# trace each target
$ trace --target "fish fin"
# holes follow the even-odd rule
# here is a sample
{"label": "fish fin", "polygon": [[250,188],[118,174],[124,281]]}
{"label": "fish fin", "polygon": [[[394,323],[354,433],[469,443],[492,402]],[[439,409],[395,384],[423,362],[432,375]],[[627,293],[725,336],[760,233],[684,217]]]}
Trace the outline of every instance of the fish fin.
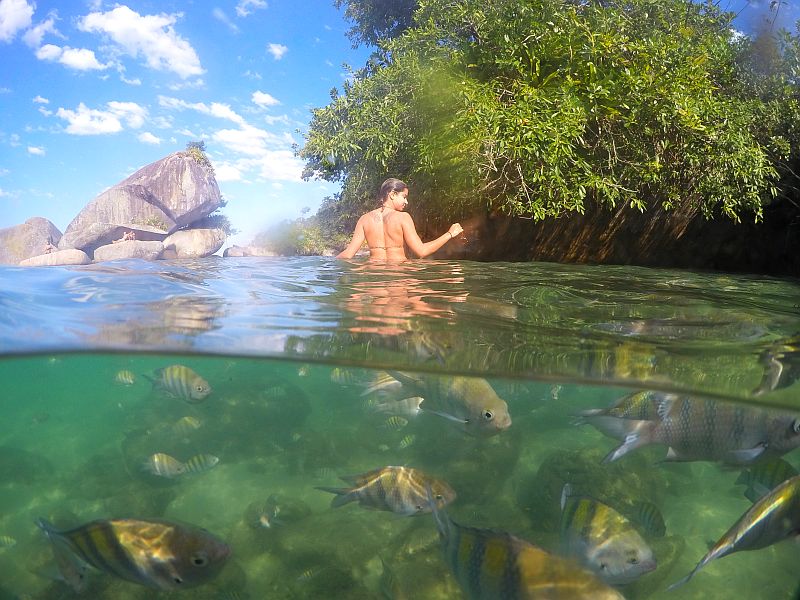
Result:
{"label": "fish fin", "polygon": [[422,411],[430,413],[444,418],[461,424],[468,424],[469,420],[457,417],[448,413],[443,412],[430,409],[425,409],[424,407],[420,407]]}
{"label": "fish fin", "polygon": [[592,426],[605,435],[618,440],[624,440],[628,434],[635,430],[640,421],[601,414],[584,417],[584,421]]}
{"label": "fish fin", "polygon": [[729,453],[732,455],[736,462],[743,463],[748,463],[753,461],[763,454],[767,447],[766,443],[761,443],[752,448],[732,451]]}
{"label": "fish fin", "polygon": [[360,395],[365,396],[385,389],[386,388],[399,383],[398,380],[388,373],[384,372],[378,374],[372,382]]}
{"label": "fish fin", "polygon": [[736,485],[748,485],[749,478],[749,474],[746,470],[742,470],[734,483]]}
{"label": "fish fin", "polygon": [[420,379],[399,371],[387,371],[391,376],[402,384],[414,388],[418,389],[422,387],[422,380]]}
{"label": "fish fin", "polygon": [[356,497],[349,488],[337,488],[316,486],[315,489],[335,494],[336,495],[331,502],[331,508],[336,508],[356,500]]}
{"label": "fish fin", "polygon": [[342,475],[338,478],[354,487],[359,487],[367,483],[378,476],[386,467],[380,467],[363,473],[351,475]]}
{"label": "fish fin", "polygon": [[754,482],[744,493],[745,497],[754,503],[756,502],[771,491],[768,487],[756,482]]}
{"label": "fish fin", "polygon": [[649,444],[652,430],[656,423],[651,421],[632,421],[634,425],[631,432],[627,434],[622,444],[610,452],[602,461],[603,465],[617,460],[626,454],[636,449]]}
{"label": "fish fin", "polygon": [[566,502],[570,495],[571,495],[572,491],[571,485],[566,482],[562,489],[560,504],[562,513],[565,507]]}

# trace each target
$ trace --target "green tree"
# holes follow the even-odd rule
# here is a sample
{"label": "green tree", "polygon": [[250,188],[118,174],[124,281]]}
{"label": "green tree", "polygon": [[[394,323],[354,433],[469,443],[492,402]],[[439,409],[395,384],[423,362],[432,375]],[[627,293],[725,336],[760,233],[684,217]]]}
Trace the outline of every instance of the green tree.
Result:
{"label": "green tree", "polygon": [[[708,217],[723,215],[735,220],[761,217],[763,203],[778,194],[775,158],[789,151],[780,130],[797,124],[796,110],[765,128],[764,115],[778,119],[777,106],[787,110],[786,91],[774,107],[743,83],[742,41],[731,31],[732,15],[719,10],[715,2],[701,4],[685,0],[570,1],[558,0],[419,0],[412,24],[397,31],[372,28],[379,46],[368,65],[353,76],[325,107],[315,110],[301,155],[306,163],[305,175],[343,183],[336,212],[351,229],[354,217],[370,204],[381,181],[389,175],[406,179],[414,186],[415,205],[434,226],[482,209],[536,220],[584,210],[587,202],[613,207],[624,204],[640,211],[655,203],[695,207]],[[376,21],[364,16],[358,23],[359,30]],[[348,2],[348,8],[371,6],[371,2]]]}

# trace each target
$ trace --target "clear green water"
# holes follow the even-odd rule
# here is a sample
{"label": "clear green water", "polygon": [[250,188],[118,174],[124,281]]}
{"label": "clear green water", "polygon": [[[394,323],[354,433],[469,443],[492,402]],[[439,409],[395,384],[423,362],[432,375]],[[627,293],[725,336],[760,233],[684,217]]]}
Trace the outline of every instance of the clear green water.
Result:
{"label": "clear green water", "polygon": [[[510,531],[549,550],[558,551],[559,494],[565,480],[598,492],[606,501],[648,499],[661,508],[668,537],[651,541],[660,567],[622,591],[626,598],[793,598],[798,584],[798,544],[788,542],[715,560],[683,587],[668,593],[665,588],[685,575],[750,504],[736,480],[740,471],[707,462],[660,464],[664,447],[646,447],[609,466],[599,462],[617,443],[588,426],[574,426],[572,415],[580,409],[604,407],[636,389],[673,390],[800,410],[800,383],[794,383],[800,288],[796,281],[634,268],[422,262],[393,267],[349,264],[324,258],[167,263],[127,263],[69,269],[0,269],[0,367],[2,422],[0,429],[0,532],[18,543],[0,551],[0,598],[75,598],[63,583],[53,579],[52,554],[35,521],[39,516],[76,524],[102,517],[160,517],[200,524],[228,541],[234,556],[217,580],[186,593],[160,593],[93,572],[85,598],[197,598],[461,598],[461,593],[442,560],[431,516],[403,518],[351,504],[330,509],[331,495],[314,486],[340,486],[339,477],[393,464],[417,467],[447,480],[459,495],[447,512],[461,524]],[[513,426],[492,438],[472,438],[438,416],[422,414],[400,429],[390,428],[362,394],[365,385],[383,368],[484,377],[509,405]],[[192,367],[210,383],[214,392],[201,404],[190,404],[155,391],[144,375],[177,362]],[[184,459],[203,452],[219,456],[220,463],[209,471],[169,480],[145,474],[140,464],[157,451]],[[283,506],[284,521],[268,529],[255,525],[254,516],[272,493]],[[778,356],[786,368],[774,391],[753,396],[767,373],[765,356]],[[177,435],[173,423],[189,415],[203,423],[196,431]],[[397,587],[387,597],[381,559],[390,567]],[[132,386],[115,382],[120,369],[137,375]],[[800,468],[800,451],[783,457]]]}

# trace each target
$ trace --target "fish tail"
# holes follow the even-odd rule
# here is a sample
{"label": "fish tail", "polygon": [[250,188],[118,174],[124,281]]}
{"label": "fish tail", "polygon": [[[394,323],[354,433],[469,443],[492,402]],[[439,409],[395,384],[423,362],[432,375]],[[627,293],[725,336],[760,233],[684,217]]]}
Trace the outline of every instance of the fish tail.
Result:
{"label": "fish tail", "polygon": [[635,424],[630,432],[625,437],[623,443],[609,453],[602,461],[602,463],[609,463],[617,460],[626,454],[651,442],[652,431],[656,423],[649,421],[634,421]]}
{"label": "fish tail", "polygon": [[331,508],[336,508],[344,505],[357,499],[357,497],[349,488],[337,488],[320,486],[316,486],[315,489],[335,494],[336,495],[331,502]]}
{"label": "fish tail", "polygon": [[701,561],[693,570],[684,577],[678,581],[674,583],[667,588],[667,591],[671,591],[676,588],[683,585],[689,581],[706,563],[706,561]]}

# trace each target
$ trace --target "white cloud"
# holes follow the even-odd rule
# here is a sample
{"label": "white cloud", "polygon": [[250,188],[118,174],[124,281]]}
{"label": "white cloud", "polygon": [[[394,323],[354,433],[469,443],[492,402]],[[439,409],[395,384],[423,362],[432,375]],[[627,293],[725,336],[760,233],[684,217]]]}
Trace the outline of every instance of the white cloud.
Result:
{"label": "white cloud", "polygon": [[288,50],[288,47],[284,45],[275,43],[270,43],[267,47],[268,52],[273,56],[275,60],[280,60]]}
{"label": "white cloud", "polygon": [[10,197],[11,195],[10,193],[0,188],[0,198],[3,197]]}
{"label": "white cloud", "polygon": [[25,0],[2,0],[0,3],[0,41],[8,43],[12,41],[18,32],[30,26],[35,7],[35,4],[30,4]]}
{"label": "white cloud", "polygon": [[149,132],[143,132],[137,136],[137,139],[142,142],[147,144],[158,145],[160,144],[162,140],[153,134]]}
{"label": "white cloud", "polygon": [[230,105],[214,102],[209,105],[202,103],[189,103],[173,97],[159,96],[159,105],[166,108],[171,108],[180,110],[187,109],[194,110],[203,114],[232,121],[243,126],[245,120],[228,106]]}
{"label": "white cloud", "polygon": [[212,12],[212,16],[219,21],[225,25],[234,33],[238,33],[239,29],[237,25],[232,21],[222,9],[215,7]]}
{"label": "white cloud", "polygon": [[139,86],[142,84],[141,79],[137,78],[131,79],[127,79],[121,72],[120,75],[120,80],[124,83],[134,86]]}
{"label": "white cloud", "polygon": [[214,167],[215,175],[215,179],[219,182],[241,181],[242,177],[242,174],[239,168],[230,163],[215,163]]}
{"label": "white cloud", "polygon": [[267,143],[271,141],[274,145],[280,139],[273,134],[264,130],[248,125],[244,125],[239,129],[225,129],[215,132],[212,137],[217,142],[234,152],[254,156],[259,156],[263,154],[267,151]]}
{"label": "white cloud", "polygon": [[126,6],[116,6],[113,10],[106,12],[92,12],[79,21],[78,26],[82,31],[106,34],[124,52],[135,58],[142,56],[150,68],[174,72],[184,79],[204,72],[197,54],[189,42],[176,33],[173,26],[182,15],[178,14],[141,15]]}
{"label": "white cloud", "polygon": [[46,117],[50,117],[53,113],[52,111],[47,109],[42,106],[41,105],[38,109],[39,112]]}
{"label": "white cloud", "polygon": [[237,4],[235,9],[238,17],[245,17],[253,13],[257,9],[263,9],[267,8],[267,4],[265,0],[240,0]]}
{"label": "white cloud", "polygon": [[105,70],[109,65],[100,64],[93,51],[88,49],[78,49],[67,46],[62,48],[52,44],[47,44],[40,47],[35,53],[37,58],[41,60],[56,61],[72,69],[85,71],[88,70]]}
{"label": "white cloud", "polygon": [[38,48],[35,54],[39,60],[56,60],[60,57],[62,53],[62,49],[58,46],[47,44]]}
{"label": "white cloud", "polygon": [[133,102],[111,102],[107,104],[108,110],[91,109],[81,102],[76,110],[65,109],[60,107],[55,114],[68,122],[65,132],[76,135],[98,135],[116,133],[123,130],[123,120],[130,128],[140,128],[143,124],[148,111],[144,108]]}
{"label": "white cloud", "polygon": [[44,104],[49,104],[49,100],[48,99],[41,96],[42,95],[38,95],[34,97],[32,101],[35,103]]}
{"label": "white cloud", "polygon": [[278,100],[268,93],[263,92],[259,91],[255,91],[251,98],[252,102],[262,107],[266,107],[278,105],[281,103]]}
{"label": "white cloud", "polygon": [[46,20],[39,23],[35,26],[29,29],[24,33],[23,38],[24,42],[31,48],[37,48],[41,45],[45,34],[50,33],[62,38],[64,37],[59,33],[55,27],[55,21],[57,17],[57,12],[55,11],[49,14]]}
{"label": "white cloud", "polygon": [[37,156],[44,156],[46,152],[44,148],[42,147],[32,146],[28,146],[27,150],[29,154]]}

